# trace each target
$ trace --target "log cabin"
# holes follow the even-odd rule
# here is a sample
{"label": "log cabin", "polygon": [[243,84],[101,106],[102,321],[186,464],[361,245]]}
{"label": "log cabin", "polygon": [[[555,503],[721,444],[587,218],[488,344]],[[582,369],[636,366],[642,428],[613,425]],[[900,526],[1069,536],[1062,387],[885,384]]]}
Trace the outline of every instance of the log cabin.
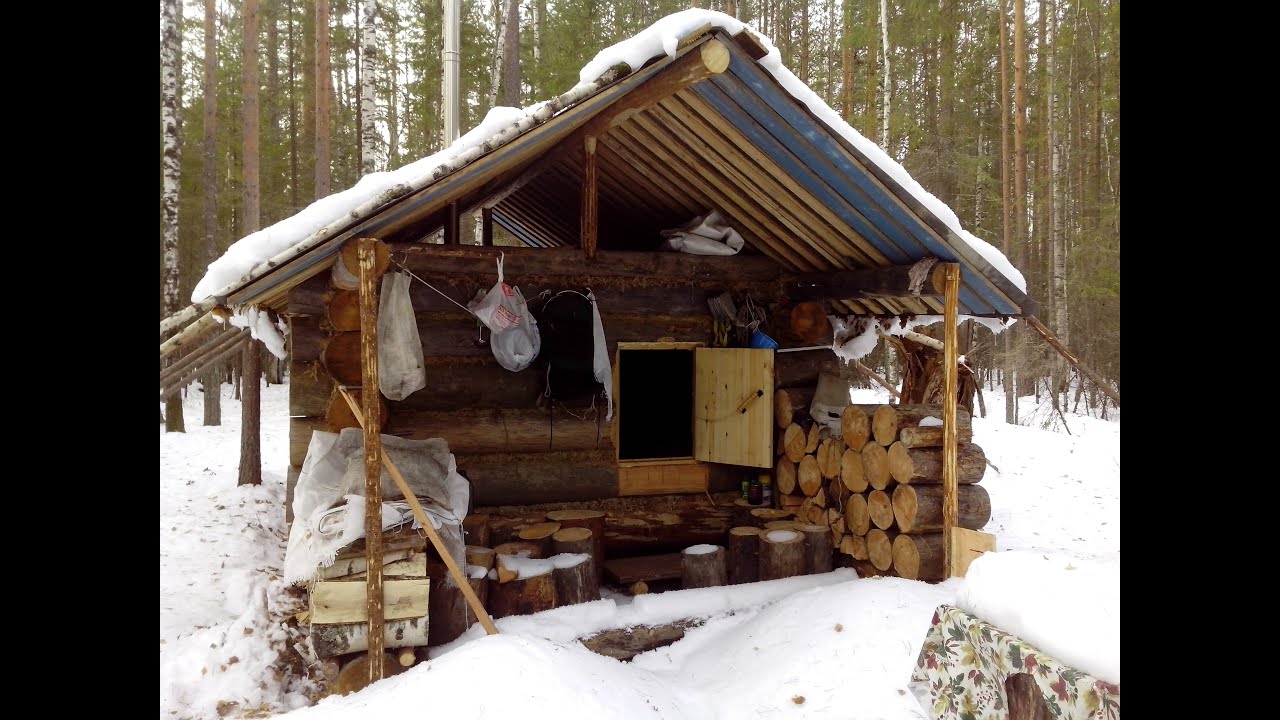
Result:
{"label": "log cabin", "polygon": [[[835,367],[830,326],[812,333],[791,322],[800,305],[840,317],[894,318],[951,313],[999,320],[1032,316],[1037,308],[1001,255],[958,228],[954,217],[878,148],[861,137],[777,62],[777,54],[749,29],[711,24],[682,34],[673,52],[658,52],[637,67],[621,63],[480,138],[474,131],[431,163],[399,170],[393,181],[344,199],[346,212],[238,274],[238,279],[207,292],[173,322],[190,321],[213,309],[253,306],[269,309],[288,323],[291,493],[313,431],[357,426],[336,387],[361,384],[358,295],[338,278],[358,274],[355,247],[360,238],[379,240],[379,270],[410,272],[412,303],[428,384],[402,400],[379,399],[382,433],[409,438],[445,438],[471,488],[471,516],[487,519],[474,533],[488,545],[520,540],[519,532],[557,510],[602,510],[603,559],[633,560],[673,553],[701,542],[727,547],[736,519],[734,504],[743,474],[769,473],[775,464],[775,389],[815,387],[820,373]],[[500,366],[467,302],[493,285],[499,256],[508,282],[530,300],[567,290],[593,294],[601,319],[613,374],[608,392],[573,404],[548,398],[545,367],[538,361],[517,373]],[[741,252],[723,257],[660,250],[661,232],[714,210],[745,240]],[[757,309],[758,327],[778,347],[761,349],[723,335],[724,297]],[[680,576],[679,556],[662,571],[620,565],[612,578],[621,583]],[[955,308],[944,308],[942,265],[959,267]],[[477,216],[480,229],[464,234],[465,219]]]}

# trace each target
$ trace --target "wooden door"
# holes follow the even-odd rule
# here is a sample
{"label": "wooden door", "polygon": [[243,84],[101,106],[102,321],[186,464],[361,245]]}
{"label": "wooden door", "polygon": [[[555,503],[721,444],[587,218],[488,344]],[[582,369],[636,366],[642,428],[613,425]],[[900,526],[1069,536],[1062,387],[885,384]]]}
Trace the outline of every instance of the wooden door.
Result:
{"label": "wooden door", "polygon": [[695,352],[694,413],[694,457],[701,461],[765,468],[773,466],[773,406],[774,350],[697,348]]}

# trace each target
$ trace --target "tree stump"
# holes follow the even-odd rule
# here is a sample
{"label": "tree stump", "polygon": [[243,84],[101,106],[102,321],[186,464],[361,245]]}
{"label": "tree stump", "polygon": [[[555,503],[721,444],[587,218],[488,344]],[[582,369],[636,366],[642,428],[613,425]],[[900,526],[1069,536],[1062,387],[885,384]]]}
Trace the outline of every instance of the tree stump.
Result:
{"label": "tree stump", "polygon": [[699,544],[685,549],[681,556],[682,579],[682,589],[724,586],[728,583],[725,550],[722,546],[705,544]]}
{"label": "tree stump", "polygon": [[520,530],[517,537],[522,541],[536,543],[539,548],[539,557],[550,557],[552,548],[552,535],[561,529],[561,524],[554,522],[545,522],[531,525]]}
{"label": "tree stump", "polygon": [[805,546],[805,574],[816,574],[830,572],[832,568],[833,557],[832,532],[830,526],[823,524],[801,524],[795,526],[795,530],[803,535]]}
{"label": "tree stump", "polygon": [[749,526],[739,526],[730,529],[727,552],[728,557],[727,566],[728,580],[730,584],[739,584],[758,581],[759,575],[758,560],[761,528]]}
{"label": "tree stump", "polygon": [[805,546],[802,533],[790,530],[774,530],[761,533],[759,548],[759,579],[763,581],[802,575],[805,569]]}
{"label": "tree stump", "polygon": [[[557,607],[593,601],[600,598],[599,587],[590,552],[578,554],[557,555],[564,561],[557,560],[553,575]],[[573,530],[584,530],[589,531],[584,528],[577,528]]]}
{"label": "tree stump", "polygon": [[788,511],[770,508],[757,507],[749,512],[752,519],[751,524],[757,527],[763,528],[765,524],[771,521],[787,519],[791,517],[792,513]]}
{"label": "tree stump", "polygon": [[513,541],[499,544],[493,548],[495,555],[499,556],[503,555],[520,556],[531,558],[540,558],[544,557],[540,543],[528,541]]}
{"label": "tree stump", "polygon": [[604,543],[606,515],[604,511],[581,509],[568,509],[548,512],[545,517],[548,521],[560,523],[561,529],[581,527],[591,530],[594,546],[592,552],[594,567],[597,577],[597,583],[601,582],[603,578],[605,555],[605,548]]}
{"label": "tree stump", "polygon": [[[489,611],[494,619],[513,615],[534,613],[555,608],[557,603],[556,587],[553,574],[549,571],[542,574],[526,578],[516,577],[505,582],[499,579],[489,580]],[[500,554],[497,559],[497,570],[501,573],[504,557]]]}
{"label": "tree stump", "polygon": [[470,545],[482,547],[490,547],[489,515],[485,513],[467,515],[462,522],[465,542]]}
{"label": "tree stump", "polygon": [[465,551],[465,564],[482,567],[487,570],[493,568],[495,554],[494,550],[490,548],[472,545],[467,545]]}
{"label": "tree stump", "polygon": [[792,530],[796,529],[796,521],[792,520],[774,520],[764,524],[763,530],[765,531],[782,529],[783,530]]}
{"label": "tree stump", "polygon": [[428,641],[430,645],[435,646],[453,641],[467,629],[473,619],[469,617],[467,602],[461,589],[448,571],[443,562],[433,562],[428,564],[428,576],[430,580],[428,591]]}

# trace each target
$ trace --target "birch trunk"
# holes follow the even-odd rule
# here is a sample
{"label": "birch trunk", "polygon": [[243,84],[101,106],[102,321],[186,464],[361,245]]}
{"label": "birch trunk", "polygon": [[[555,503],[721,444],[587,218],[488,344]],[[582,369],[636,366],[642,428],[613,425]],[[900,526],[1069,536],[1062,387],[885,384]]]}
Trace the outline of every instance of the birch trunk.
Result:
{"label": "birch trunk", "polygon": [[[164,0],[162,7],[161,28],[162,32],[161,61],[162,93],[161,120],[163,137],[162,164],[163,173],[161,202],[162,210],[163,272],[162,279],[163,307],[162,318],[180,310],[179,296],[178,235],[180,176],[180,153],[178,119],[179,101],[178,83],[181,54],[181,4],[176,0]],[[166,405],[165,420],[167,432],[185,432],[181,392],[170,397]]]}
{"label": "birch trunk", "polygon": [[503,16],[502,0],[493,0],[493,9],[496,34],[490,77],[490,92],[488,98],[488,108],[496,107],[501,78],[501,70],[503,66],[503,53],[505,41],[506,27]]}
{"label": "birch trunk", "polygon": [[532,12],[533,16],[532,21],[533,43],[532,51],[535,64],[541,63],[542,57],[542,21],[545,14],[545,0],[534,0],[532,8]]}
{"label": "birch trunk", "polygon": [[361,166],[361,176],[376,172],[376,115],[375,84],[377,68],[376,21],[378,13],[378,0],[365,0],[362,37],[361,104],[361,139],[362,143]]}
{"label": "birch trunk", "polygon": [[[204,0],[204,33],[203,94],[204,104],[202,149],[204,165],[203,172],[204,257],[208,264],[218,258],[217,177],[217,100],[216,69],[217,65],[216,28],[216,0]],[[211,367],[201,380],[203,399],[203,423],[207,426],[217,426],[221,424],[220,390],[221,374],[218,367]]]}
{"label": "birch trunk", "polygon": [[882,106],[883,116],[881,138],[881,146],[887,154],[893,155],[889,148],[889,140],[891,97],[891,74],[889,38],[887,24],[887,0],[880,0],[880,20],[882,39],[883,73],[882,96]]}
{"label": "birch trunk", "polygon": [[259,167],[260,151],[259,128],[259,81],[258,62],[259,24],[259,0],[245,0],[243,4],[243,72],[242,81],[243,153],[242,157],[243,191],[243,208],[241,220],[241,235],[248,235],[260,229],[260,188]]}

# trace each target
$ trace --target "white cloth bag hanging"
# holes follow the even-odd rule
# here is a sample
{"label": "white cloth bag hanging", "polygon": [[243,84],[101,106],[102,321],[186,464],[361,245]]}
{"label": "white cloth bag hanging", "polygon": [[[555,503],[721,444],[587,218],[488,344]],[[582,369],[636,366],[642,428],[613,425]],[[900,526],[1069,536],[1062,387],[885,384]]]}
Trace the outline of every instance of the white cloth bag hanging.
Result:
{"label": "white cloth bag hanging", "polygon": [[408,275],[392,271],[384,276],[379,303],[379,312],[377,322],[378,383],[380,391],[388,399],[397,401],[402,400],[426,385],[426,377],[422,346],[409,292],[410,280]]}

